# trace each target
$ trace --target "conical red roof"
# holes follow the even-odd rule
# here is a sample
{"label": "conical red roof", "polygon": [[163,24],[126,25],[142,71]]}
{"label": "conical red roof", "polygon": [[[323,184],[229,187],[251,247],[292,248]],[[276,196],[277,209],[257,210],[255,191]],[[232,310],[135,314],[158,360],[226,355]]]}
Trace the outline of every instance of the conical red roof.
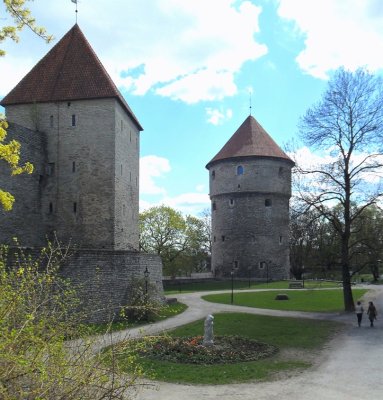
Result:
{"label": "conical red roof", "polygon": [[249,116],[212,160],[207,164],[206,168],[209,168],[211,164],[221,160],[240,157],[255,157],[253,156],[280,158],[293,162],[280,148],[270,136],[256,120],[253,116]]}
{"label": "conical red roof", "polygon": [[107,98],[117,98],[140,130],[143,130],[137,119],[108,74],[77,24],[75,24],[63,37],[34,67],[1,102],[2,106],[31,103]]}

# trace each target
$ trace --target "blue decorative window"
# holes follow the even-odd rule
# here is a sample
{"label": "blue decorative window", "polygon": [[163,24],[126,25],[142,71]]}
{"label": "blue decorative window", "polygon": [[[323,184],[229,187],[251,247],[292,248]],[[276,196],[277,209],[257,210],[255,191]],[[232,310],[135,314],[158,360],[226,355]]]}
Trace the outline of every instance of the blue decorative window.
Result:
{"label": "blue decorative window", "polygon": [[237,166],[237,175],[243,175],[244,171],[244,169],[242,165],[238,165],[240,166]]}

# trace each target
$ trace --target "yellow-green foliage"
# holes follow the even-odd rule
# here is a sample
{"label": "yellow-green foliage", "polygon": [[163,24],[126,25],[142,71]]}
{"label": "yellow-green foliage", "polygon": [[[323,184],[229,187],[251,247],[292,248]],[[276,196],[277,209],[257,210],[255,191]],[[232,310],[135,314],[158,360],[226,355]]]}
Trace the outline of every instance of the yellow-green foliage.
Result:
{"label": "yellow-green foliage", "polygon": [[[19,40],[18,33],[20,31],[26,26],[30,28],[33,32],[42,38],[47,42],[51,41],[53,37],[47,34],[44,28],[35,25],[35,20],[31,14],[30,10],[25,6],[26,0],[3,0],[6,12],[11,15],[14,21],[14,25],[7,25],[0,28],[0,43],[8,38],[16,42]],[[0,56],[3,56],[5,54],[5,50],[0,49]]]}
{"label": "yellow-green foliage", "polygon": [[[3,119],[0,119],[0,160],[4,160],[9,165],[12,175],[18,175],[22,173],[26,173],[31,174],[33,171],[33,165],[29,162],[27,162],[22,166],[19,165],[20,157],[20,143],[15,140],[5,143],[5,139],[7,134],[6,130],[8,126],[7,122]],[[11,210],[14,202],[14,197],[11,193],[4,191],[0,189],[0,204],[5,211]]]}
{"label": "yellow-green foliage", "polygon": [[117,365],[105,368],[103,359],[106,355],[94,353],[94,341],[85,339],[70,342],[70,337],[79,337],[83,328],[81,323],[82,317],[78,311],[79,302],[75,291],[68,281],[59,277],[58,273],[60,261],[67,253],[60,247],[49,244],[36,261],[26,255],[19,249],[12,252],[4,246],[0,248],[0,398],[4,400],[38,399],[42,400],[59,399],[83,399],[95,400],[105,398],[116,399],[121,393],[126,393],[133,384],[140,370],[134,366],[135,359],[131,359],[133,375],[128,378],[120,379]]}

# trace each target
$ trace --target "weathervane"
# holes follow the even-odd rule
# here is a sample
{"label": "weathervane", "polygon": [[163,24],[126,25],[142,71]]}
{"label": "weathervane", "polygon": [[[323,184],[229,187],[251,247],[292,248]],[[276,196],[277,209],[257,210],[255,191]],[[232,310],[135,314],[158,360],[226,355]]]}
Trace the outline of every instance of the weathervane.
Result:
{"label": "weathervane", "polygon": [[76,23],[77,25],[77,20],[78,10],[77,6],[78,1],[76,0],[71,0],[72,2],[76,4],[75,14],[76,12],[75,16],[76,14]]}
{"label": "weathervane", "polygon": [[249,90],[249,107],[250,117],[252,114],[252,98],[251,94],[252,94],[251,90]]}

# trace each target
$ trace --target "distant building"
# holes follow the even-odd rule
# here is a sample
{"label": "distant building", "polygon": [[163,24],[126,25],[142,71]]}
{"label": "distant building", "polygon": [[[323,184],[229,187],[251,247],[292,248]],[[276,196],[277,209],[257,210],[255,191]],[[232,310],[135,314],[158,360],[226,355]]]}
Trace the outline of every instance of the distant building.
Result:
{"label": "distant building", "polygon": [[11,243],[12,237],[17,236],[22,245],[34,248],[43,247],[54,232],[63,243],[70,241],[80,249],[76,256],[77,264],[71,269],[70,276],[80,282],[94,279],[94,270],[99,266],[107,288],[93,289],[91,296],[105,296],[104,300],[113,297],[113,305],[117,306],[126,300],[129,280],[135,277],[143,277],[144,268],[149,267],[150,278],[160,289],[162,273],[159,257],[138,253],[139,243],[139,144],[141,125],[106,71],[77,24],[76,23],[64,36],[36,65],[0,103],[6,109],[6,116],[10,126],[7,138],[21,141],[23,159],[32,162],[35,168],[34,174],[11,177],[3,167],[0,172],[2,189],[10,191],[16,198],[13,211],[1,213],[0,243]]}
{"label": "distant building", "polygon": [[291,195],[291,172],[294,162],[287,156],[254,118],[249,116],[219,152],[205,167],[209,170],[210,194],[212,209],[212,270],[216,276],[230,276],[232,271],[239,277],[249,277],[257,279],[280,279],[289,277],[289,199]]}

